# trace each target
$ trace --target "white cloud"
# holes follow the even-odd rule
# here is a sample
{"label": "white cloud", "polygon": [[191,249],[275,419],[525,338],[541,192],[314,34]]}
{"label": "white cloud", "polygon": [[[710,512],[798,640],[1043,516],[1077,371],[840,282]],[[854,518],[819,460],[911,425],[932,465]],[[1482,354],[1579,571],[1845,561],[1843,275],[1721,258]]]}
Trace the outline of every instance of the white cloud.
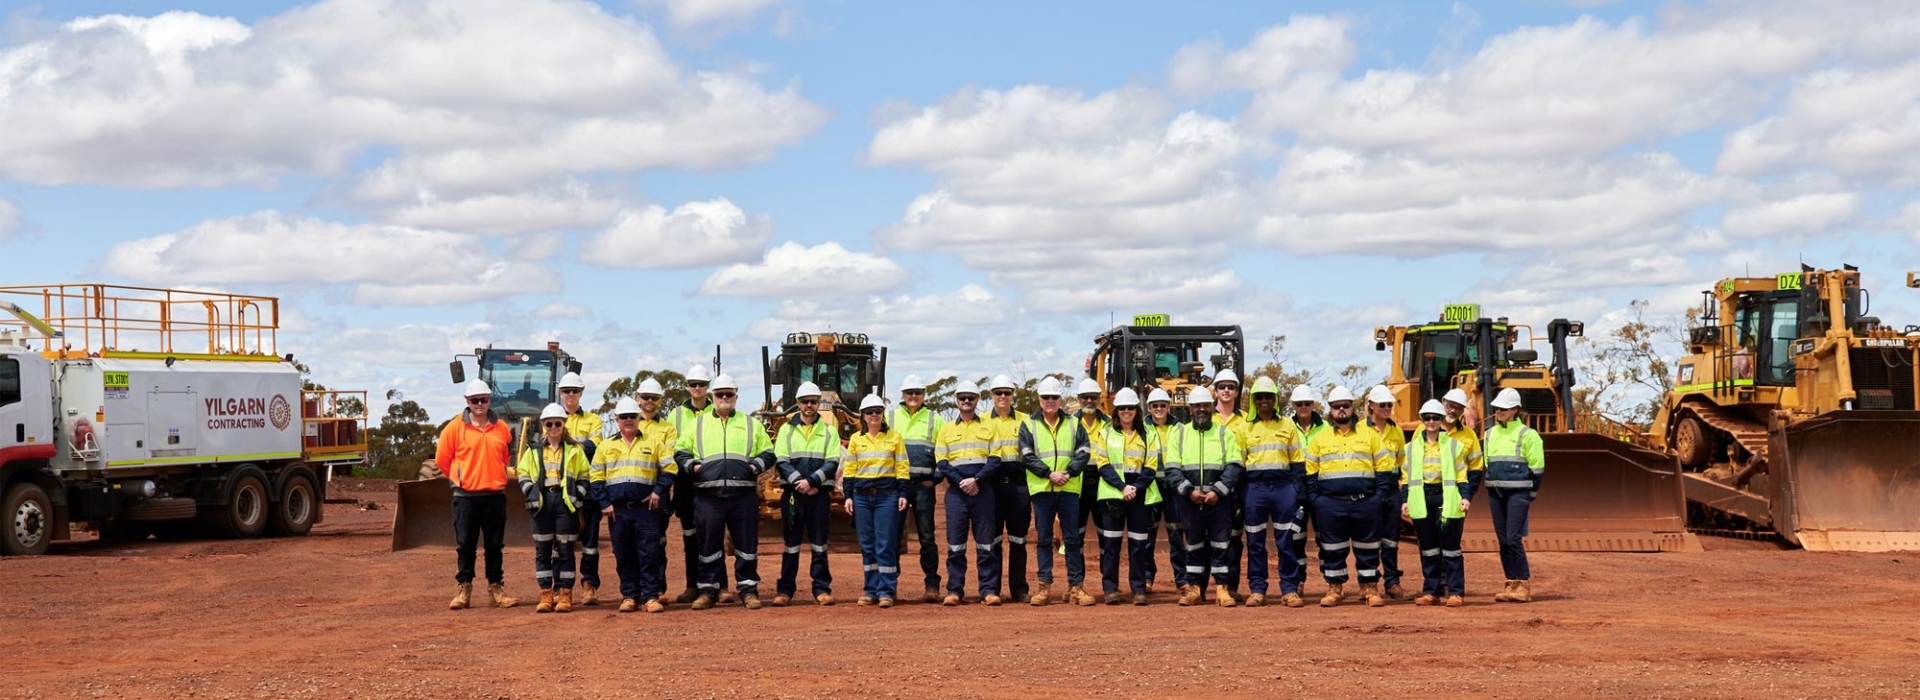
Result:
{"label": "white cloud", "polygon": [[806,299],[782,301],[769,315],[747,326],[748,337],[762,340],[782,337],[789,332],[834,330],[867,334],[876,344],[889,346],[889,376],[896,378],[915,371],[927,376],[943,365],[965,365],[968,373],[999,372],[1005,359],[1022,355],[1038,347],[1038,342],[1014,303],[977,284],[968,284],[951,292],[918,296],[873,296],[862,299]]}
{"label": "white cloud", "polygon": [[1920,182],[1920,165],[1909,155],[1920,149],[1920,60],[1884,69],[1835,69],[1822,71],[1796,80],[1783,112],[1727,135],[1716,167],[1722,172],[1757,177],[1811,166],[1868,182],[1909,186]]}
{"label": "white cloud", "polygon": [[1803,236],[1822,233],[1851,220],[1859,207],[1859,195],[1849,192],[1818,192],[1745,204],[1726,213],[1723,220],[1723,228],[1730,234],[1752,238],[1786,234]]}
{"label": "white cloud", "polygon": [[716,271],[701,285],[700,294],[711,296],[792,298],[796,297],[861,295],[887,291],[905,284],[908,279],[906,270],[890,259],[869,253],[854,253],[834,241],[810,247],[793,242],[788,242],[767,251],[762,262],[755,264],[734,264]]}
{"label": "white cloud", "polygon": [[344,224],[269,210],[239,217],[205,221],[180,231],[116,244],[102,257],[105,270],[137,282],[159,285],[198,284],[356,284],[356,303],[407,305],[455,303],[525,294],[560,291],[559,277],[550,269],[500,259],[489,251],[485,239],[461,234],[388,225]]}
{"label": "white cloud", "polygon": [[744,21],[751,18],[763,9],[781,3],[783,0],[644,0],[650,3],[664,6],[670,22],[679,28]]}
{"label": "white cloud", "polygon": [[411,202],[422,188],[448,198],[521,187],[568,173],[635,170],[659,166],[719,168],[762,160],[816,128],[826,115],[791,88],[769,90],[744,75],[688,71],[670,57],[648,27],[580,0],[417,0],[399,5],[375,0],[325,0],[249,24],[179,11],[148,18],[114,15],[73,20],[49,36],[0,51],[0,94],[7,97],[0,132],[19,136],[0,141],[0,176],[38,184],[97,184],[149,187],[271,185],[290,174],[337,175],[369,147],[395,150],[354,193],[362,200]]}
{"label": "white cloud", "polygon": [[1296,15],[1284,23],[1269,28],[1257,35],[1243,49],[1227,52],[1218,40],[1209,40],[1182,47],[1170,61],[1168,81],[1172,89],[1189,94],[1201,94],[1230,89],[1261,89],[1281,87],[1302,72],[1337,71],[1351,62],[1356,49],[1346,34],[1350,22],[1341,18]]}
{"label": "white cloud", "polygon": [[547,319],[580,319],[592,316],[592,311],[587,307],[562,301],[552,301],[540,307],[533,312],[534,318]]}
{"label": "white cloud", "polygon": [[502,234],[605,226],[612,218],[620,205],[617,200],[596,195],[586,183],[569,181],[558,186],[511,194],[484,194],[462,199],[446,200],[424,191],[418,193],[414,202],[390,212],[382,218],[399,225],[487,234]]}
{"label": "white cloud", "polygon": [[670,212],[658,205],[620,212],[612,226],[583,243],[581,255],[585,261],[613,267],[636,268],[697,267],[745,261],[755,258],[774,233],[773,223],[766,215],[746,213],[725,198],[708,201],[684,203]]}
{"label": "white cloud", "polygon": [[1006,155],[1032,149],[1106,145],[1117,135],[1148,133],[1157,129],[1166,112],[1166,98],[1145,88],[1123,88],[1087,98],[1081,93],[1038,85],[1027,85],[1005,91],[968,88],[951,95],[942,102],[902,116],[881,127],[868,147],[871,161],[877,164],[935,162]]}

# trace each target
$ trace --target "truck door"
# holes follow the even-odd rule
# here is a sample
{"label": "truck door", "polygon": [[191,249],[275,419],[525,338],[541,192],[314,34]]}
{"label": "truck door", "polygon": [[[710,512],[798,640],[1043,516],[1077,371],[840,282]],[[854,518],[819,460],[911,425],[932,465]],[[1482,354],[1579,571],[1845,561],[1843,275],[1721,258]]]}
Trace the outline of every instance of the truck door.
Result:
{"label": "truck door", "polygon": [[51,371],[48,361],[38,355],[28,354],[0,353],[0,464],[15,459],[50,458],[54,456]]}

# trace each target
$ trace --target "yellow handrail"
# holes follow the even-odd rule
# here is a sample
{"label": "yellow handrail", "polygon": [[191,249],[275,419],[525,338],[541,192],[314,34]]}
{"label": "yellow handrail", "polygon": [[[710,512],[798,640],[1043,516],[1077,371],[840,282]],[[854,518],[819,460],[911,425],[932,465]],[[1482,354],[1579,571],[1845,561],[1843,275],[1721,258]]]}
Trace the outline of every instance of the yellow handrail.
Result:
{"label": "yellow handrail", "polygon": [[[112,352],[198,353],[197,344],[182,346],[204,332],[206,356],[276,356],[278,301],[272,297],[226,293],[86,283],[75,284],[0,286],[0,301],[12,301],[27,309],[38,307],[40,321],[65,336],[44,349],[49,354],[61,356],[96,356]],[[0,325],[22,325],[1,318]]]}

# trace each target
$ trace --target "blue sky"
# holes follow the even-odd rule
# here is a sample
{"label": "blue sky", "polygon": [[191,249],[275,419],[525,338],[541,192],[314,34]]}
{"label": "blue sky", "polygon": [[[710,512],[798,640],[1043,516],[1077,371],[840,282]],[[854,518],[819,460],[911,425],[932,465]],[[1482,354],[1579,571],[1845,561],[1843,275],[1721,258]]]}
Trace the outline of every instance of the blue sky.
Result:
{"label": "blue sky", "polygon": [[[73,2],[9,5],[0,34],[0,249],[19,284],[85,280],[279,295],[288,311],[281,342],[329,384],[403,390],[443,416],[455,406],[444,360],[480,344],[565,343],[588,362],[590,385],[649,366],[684,369],[721,344],[735,361],[788,330],[864,331],[894,348],[895,375],[1075,370],[1108,318],[1163,311],[1186,323],[1241,323],[1251,337],[1288,334],[1294,361],[1329,368],[1383,360],[1369,348],[1372,325],[1423,320],[1445,301],[1474,301],[1518,319],[1582,318],[1603,329],[1632,299],[1650,299],[1655,315],[1677,315],[1718,277],[1848,262],[1866,267],[1880,317],[1920,323],[1920,295],[1897,287],[1920,242],[1920,26],[1900,3],[1414,3],[870,3],[749,0],[327,2]],[[728,363],[750,382],[758,367]]]}

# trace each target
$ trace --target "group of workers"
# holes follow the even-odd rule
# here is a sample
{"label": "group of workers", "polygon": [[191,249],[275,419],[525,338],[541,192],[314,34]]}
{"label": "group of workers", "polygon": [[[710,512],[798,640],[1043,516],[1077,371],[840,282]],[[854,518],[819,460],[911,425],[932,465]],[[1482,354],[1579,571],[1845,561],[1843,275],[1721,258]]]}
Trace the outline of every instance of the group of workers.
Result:
{"label": "group of workers", "polygon": [[[914,523],[927,602],[953,606],[966,602],[967,552],[974,551],[977,602],[991,606],[1011,601],[1122,604],[1122,559],[1132,604],[1145,606],[1156,578],[1157,525],[1166,522],[1172,582],[1184,607],[1210,599],[1222,607],[1268,605],[1270,572],[1278,578],[1277,604],[1302,608],[1309,524],[1317,544],[1326,608],[1346,601],[1349,581],[1369,607],[1408,597],[1418,606],[1464,605],[1463,523],[1482,487],[1487,493],[1506,581],[1495,602],[1531,601],[1524,536],[1545,467],[1541,437],[1521,419],[1519,393],[1502,389],[1484,436],[1476,431],[1461,390],[1423,404],[1411,434],[1391,420],[1394,398],[1384,385],[1367,392],[1364,407],[1351,390],[1336,386],[1322,401],[1309,386],[1296,387],[1284,412],[1276,382],[1264,376],[1252,383],[1250,408],[1241,410],[1241,381],[1230,368],[1186,395],[1187,421],[1175,421],[1172,397],[1164,389],[1117,391],[1105,416],[1097,383],[1081,380],[1077,414],[1064,410],[1064,384],[1050,376],[1037,383],[1039,411],[1023,416],[1013,410],[1015,383],[1002,374],[984,390],[965,380],[953,386],[954,416],[947,418],[926,406],[926,387],[916,376],[905,379],[895,408],[873,393],[859,403],[859,424],[844,442],[817,385],[801,383],[793,415],[773,434],[738,404],[738,383],[697,366],[685,375],[689,401],[665,411],[662,385],[649,378],[614,405],[615,431],[578,404],[585,385],[569,372],[518,459],[509,459],[510,430],[489,410],[491,387],[477,380],[466,385],[468,409],[442,431],[435,463],[453,482],[458,568],[453,610],[471,606],[476,548],[484,544],[490,599],[496,608],[516,605],[504,592],[501,565],[507,486],[516,481],[532,519],[539,612],[568,612],[578,583],[584,605],[599,603],[598,538],[602,516],[608,516],[622,611],[663,612],[671,602],[699,610],[735,602],[761,609],[757,554],[760,476],[773,470],[782,488],[783,553],[772,605],[787,606],[796,598],[801,548],[809,549],[811,594],[816,605],[834,604],[827,542],[832,493],[840,491],[857,533],[864,575],[859,605],[894,606],[907,524]],[[1423,578],[1418,595],[1403,589],[1397,548],[1404,518],[1413,524]],[[678,597],[666,598],[667,518],[679,519],[687,579]],[[1102,597],[1087,591],[1083,534],[1090,520],[1096,529]],[[943,501],[946,533],[944,580],[932,512]],[[1054,597],[1056,545],[1065,558],[1066,589]],[[1026,548],[1032,531],[1037,586],[1029,587]],[[724,563],[730,548],[734,562],[731,588]],[[1244,564],[1248,596],[1237,594]]]}

